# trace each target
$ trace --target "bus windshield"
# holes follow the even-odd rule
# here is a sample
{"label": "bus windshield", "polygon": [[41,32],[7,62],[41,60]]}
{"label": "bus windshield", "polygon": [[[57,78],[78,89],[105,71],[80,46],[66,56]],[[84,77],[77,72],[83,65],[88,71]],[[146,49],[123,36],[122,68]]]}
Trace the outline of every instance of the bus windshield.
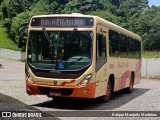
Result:
{"label": "bus windshield", "polygon": [[71,31],[47,31],[43,30],[41,31],[30,31],[29,37],[28,48],[28,54],[27,56],[29,65],[36,69],[51,70],[74,71],[77,71],[85,68],[89,66],[91,63],[92,44],[93,32],[91,31],[79,31],[75,30]]}

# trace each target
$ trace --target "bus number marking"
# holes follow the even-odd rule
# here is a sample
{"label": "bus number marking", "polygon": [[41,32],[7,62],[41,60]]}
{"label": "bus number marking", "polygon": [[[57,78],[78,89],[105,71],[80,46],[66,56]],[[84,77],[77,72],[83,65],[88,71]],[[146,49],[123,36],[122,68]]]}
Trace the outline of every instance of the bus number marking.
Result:
{"label": "bus number marking", "polygon": [[118,68],[120,68],[129,67],[129,63],[127,62],[128,63],[123,62],[118,62],[117,67]]}

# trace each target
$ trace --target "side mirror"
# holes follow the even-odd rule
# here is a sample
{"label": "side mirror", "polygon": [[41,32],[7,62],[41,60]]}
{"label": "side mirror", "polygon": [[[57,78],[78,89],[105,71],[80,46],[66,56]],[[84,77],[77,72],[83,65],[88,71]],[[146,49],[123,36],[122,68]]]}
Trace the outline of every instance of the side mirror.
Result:
{"label": "side mirror", "polygon": [[25,44],[25,43],[23,34],[24,30],[28,27],[26,26],[24,26],[20,28],[18,34],[18,47],[21,48],[26,45]]}
{"label": "side mirror", "polygon": [[23,36],[19,36],[18,41],[18,47],[21,48],[23,47]]}

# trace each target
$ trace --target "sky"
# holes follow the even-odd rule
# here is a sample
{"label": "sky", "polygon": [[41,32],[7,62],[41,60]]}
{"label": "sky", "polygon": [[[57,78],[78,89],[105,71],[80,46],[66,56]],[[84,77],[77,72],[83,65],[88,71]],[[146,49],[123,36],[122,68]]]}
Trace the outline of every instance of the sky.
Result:
{"label": "sky", "polygon": [[149,0],[149,6],[156,5],[156,6],[160,6],[160,0]]}

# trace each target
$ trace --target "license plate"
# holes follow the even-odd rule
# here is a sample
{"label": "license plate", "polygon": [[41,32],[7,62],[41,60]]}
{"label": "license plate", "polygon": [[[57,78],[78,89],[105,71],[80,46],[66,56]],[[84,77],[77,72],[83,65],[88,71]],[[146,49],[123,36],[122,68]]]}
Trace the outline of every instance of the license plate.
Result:
{"label": "license plate", "polygon": [[59,92],[51,92],[53,91],[49,92],[49,95],[52,96],[61,96],[61,93]]}

